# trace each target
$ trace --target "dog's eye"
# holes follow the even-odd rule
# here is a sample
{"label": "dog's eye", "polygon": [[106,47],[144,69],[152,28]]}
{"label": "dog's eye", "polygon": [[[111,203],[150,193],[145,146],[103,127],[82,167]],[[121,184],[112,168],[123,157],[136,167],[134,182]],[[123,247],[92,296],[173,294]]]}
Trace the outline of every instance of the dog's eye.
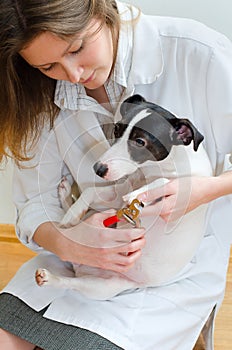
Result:
{"label": "dog's eye", "polygon": [[144,147],[146,144],[145,140],[141,138],[137,138],[135,141],[136,145],[139,147]]}

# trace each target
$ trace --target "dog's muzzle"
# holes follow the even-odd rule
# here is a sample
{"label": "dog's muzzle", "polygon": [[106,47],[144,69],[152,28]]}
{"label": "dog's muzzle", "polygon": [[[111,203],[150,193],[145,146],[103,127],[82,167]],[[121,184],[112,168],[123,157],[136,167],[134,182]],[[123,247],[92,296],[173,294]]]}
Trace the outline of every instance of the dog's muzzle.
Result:
{"label": "dog's muzzle", "polygon": [[104,178],[108,171],[108,167],[107,165],[100,162],[96,162],[98,163],[95,163],[93,167],[96,174],[101,177]]}

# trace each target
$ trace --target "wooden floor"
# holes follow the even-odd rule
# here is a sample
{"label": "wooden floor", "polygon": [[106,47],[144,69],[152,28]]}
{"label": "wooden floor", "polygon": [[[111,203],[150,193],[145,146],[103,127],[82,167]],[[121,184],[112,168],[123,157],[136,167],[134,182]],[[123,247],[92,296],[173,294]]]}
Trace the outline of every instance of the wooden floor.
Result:
{"label": "wooden floor", "polygon": [[[14,235],[14,229],[12,225],[0,225],[0,291],[13,276],[17,270],[24,262],[33,257],[36,254],[32,252],[20,243]],[[232,350],[232,252],[230,262],[228,273],[226,293],[225,298],[216,320],[215,339],[215,350]],[[195,350],[204,350],[204,347],[200,339],[194,349]]]}

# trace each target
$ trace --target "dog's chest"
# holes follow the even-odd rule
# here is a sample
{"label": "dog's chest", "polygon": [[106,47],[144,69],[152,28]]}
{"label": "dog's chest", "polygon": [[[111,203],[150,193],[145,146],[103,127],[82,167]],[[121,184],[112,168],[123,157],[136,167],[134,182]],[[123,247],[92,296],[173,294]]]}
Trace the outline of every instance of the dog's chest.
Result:
{"label": "dog's chest", "polygon": [[192,144],[188,146],[173,146],[171,151],[167,158],[161,161],[157,162],[149,161],[145,162],[141,169],[144,174],[146,178],[160,178],[158,177],[173,178],[187,176],[208,176],[212,174],[212,168],[207,154],[202,145],[200,145],[196,153],[192,148]]}

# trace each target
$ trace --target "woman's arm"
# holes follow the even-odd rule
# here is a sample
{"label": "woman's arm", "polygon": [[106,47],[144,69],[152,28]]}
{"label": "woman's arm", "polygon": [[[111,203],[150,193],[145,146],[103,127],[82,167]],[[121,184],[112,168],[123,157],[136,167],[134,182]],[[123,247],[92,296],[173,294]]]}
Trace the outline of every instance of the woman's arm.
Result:
{"label": "woman's arm", "polygon": [[232,171],[228,171],[216,177],[190,177],[174,179],[162,187],[143,193],[137,197],[144,203],[149,202],[155,203],[144,208],[141,215],[159,215],[166,221],[174,220],[203,204],[205,204],[222,196],[232,194]]}

